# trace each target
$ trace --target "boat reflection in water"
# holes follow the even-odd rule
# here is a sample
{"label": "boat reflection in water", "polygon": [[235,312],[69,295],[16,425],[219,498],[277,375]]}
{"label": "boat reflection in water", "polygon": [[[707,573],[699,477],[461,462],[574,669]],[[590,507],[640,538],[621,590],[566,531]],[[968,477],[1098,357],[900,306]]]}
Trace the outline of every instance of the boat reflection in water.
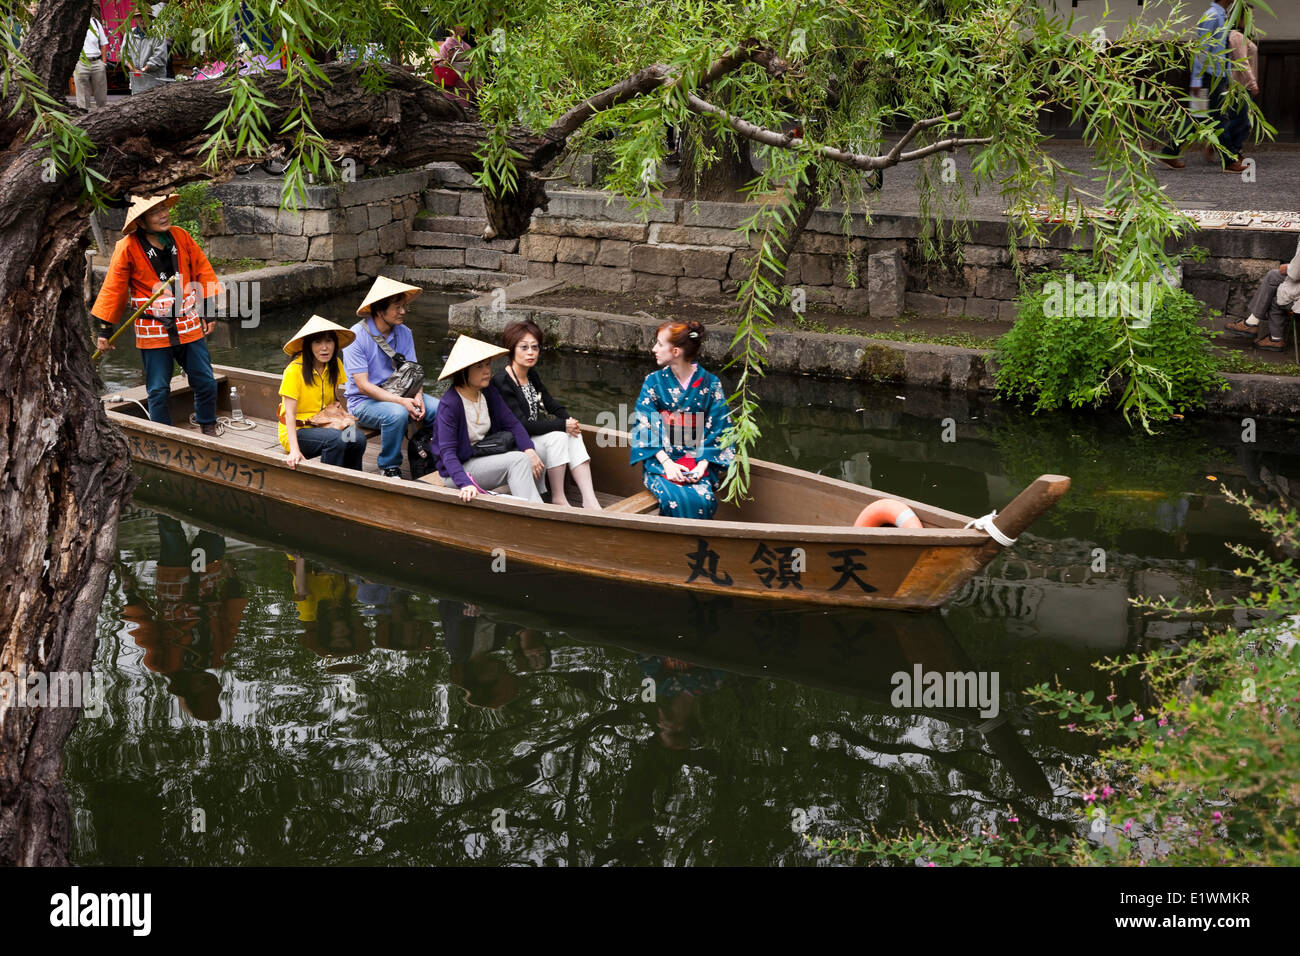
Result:
{"label": "boat reflection in water", "polygon": [[[348,524],[344,527],[307,511],[262,499],[242,498],[246,510],[231,510],[220,489],[137,464],[143,479],[136,491],[137,501],[162,511],[182,509],[187,520],[215,524],[243,540],[276,548],[291,548],[308,576],[312,562],[364,579],[367,588],[409,588],[439,595],[444,644],[452,663],[452,680],[467,691],[469,704],[500,709],[518,694],[520,676],[547,667],[550,656],[542,631],[559,630],[579,642],[624,647],[642,659],[643,687],[633,702],[657,704],[657,746],[671,750],[687,749],[697,699],[717,688],[727,673],[783,681],[861,698],[873,709],[899,716],[922,714],[951,725],[976,727],[1024,794],[1047,798],[1052,789],[1010,720],[1015,706],[1005,692],[994,717],[981,716],[979,702],[970,699],[965,706],[919,707],[895,704],[896,674],[974,672],[975,668],[938,614],[874,610],[789,608],[687,591],[644,587],[510,566],[490,557],[405,540],[398,554],[385,534]],[[324,657],[362,652],[348,617],[335,613],[326,634],[317,619],[311,646]],[[336,580],[322,584],[340,605],[358,603],[358,594]],[[417,650],[431,643],[408,628],[391,648]],[[294,566],[297,594],[313,588]],[[510,649],[512,669],[494,651]]]}

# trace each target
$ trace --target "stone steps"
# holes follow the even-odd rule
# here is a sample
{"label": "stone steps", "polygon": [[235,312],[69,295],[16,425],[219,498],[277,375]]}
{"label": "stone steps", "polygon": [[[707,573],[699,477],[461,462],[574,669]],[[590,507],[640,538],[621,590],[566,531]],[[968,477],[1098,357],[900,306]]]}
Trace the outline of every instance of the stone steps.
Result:
{"label": "stone steps", "polygon": [[407,266],[404,270],[403,281],[429,287],[465,289],[484,291],[507,286],[523,280],[525,276],[519,274],[468,268],[424,268]]}
{"label": "stone steps", "polygon": [[407,235],[407,246],[438,248],[481,248],[507,253],[517,252],[519,239],[506,239],[483,240],[480,235],[465,235],[454,233],[427,230],[419,227],[425,220],[416,220],[416,226]]}
{"label": "stone steps", "polygon": [[487,222],[486,218],[478,217],[452,216],[430,216],[419,220],[421,231],[454,234],[482,238]]}

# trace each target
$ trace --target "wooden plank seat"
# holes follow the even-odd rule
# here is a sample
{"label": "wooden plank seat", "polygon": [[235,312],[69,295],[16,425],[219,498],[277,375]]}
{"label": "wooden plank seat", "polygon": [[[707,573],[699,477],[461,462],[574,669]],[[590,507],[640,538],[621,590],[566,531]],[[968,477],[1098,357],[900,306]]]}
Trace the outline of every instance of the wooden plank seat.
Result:
{"label": "wooden plank seat", "polygon": [[605,512],[624,514],[649,514],[659,511],[659,501],[648,489],[644,489],[639,492],[604,507]]}

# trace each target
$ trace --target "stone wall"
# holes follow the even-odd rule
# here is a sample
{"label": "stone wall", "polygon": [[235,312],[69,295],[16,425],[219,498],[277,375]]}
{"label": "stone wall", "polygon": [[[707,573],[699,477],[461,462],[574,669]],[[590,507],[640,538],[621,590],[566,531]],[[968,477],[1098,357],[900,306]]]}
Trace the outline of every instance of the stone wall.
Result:
{"label": "stone wall", "polygon": [[210,257],[221,259],[247,258],[274,263],[320,262],[329,265],[334,271],[333,288],[347,289],[387,271],[394,254],[406,249],[408,234],[429,182],[429,172],[421,170],[367,180],[308,188],[306,197],[298,211],[280,210],[281,180],[239,180],[213,187],[211,194],[223,204],[215,221],[205,229],[205,244]]}
{"label": "stone wall", "polygon": [[[624,201],[592,190],[552,189],[547,210],[538,212],[520,246],[517,264],[531,278],[554,278],[572,285],[606,292],[649,292],[702,301],[731,299],[752,266],[754,252],[736,229],[755,211],[753,205],[669,199],[643,216]],[[831,306],[861,315],[890,318],[907,311],[926,316],[961,316],[985,320],[1015,321],[1018,280],[1011,262],[1006,222],[998,220],[972,220],[962,262],[924,262],[918,240],[922,223],[916,216],[878,215],[869,224],[861,213],[850,215],[846,231],[842,209],[816,211],[789,262],[785,282],[803,290],[808,307]],[[1240,316],[1261,275],[1295,253],[1296,234],[1222,230],[1194,232],[1177,249],[1198,245],[1210,251],[1204,262],[1185,262],[1185,288],[1213,308]],[[1089,231],[1056,230],[1042,246],[1016,251],[1020,267],[1028,272],[1059,266],[1064,252],[1091,248]]]}

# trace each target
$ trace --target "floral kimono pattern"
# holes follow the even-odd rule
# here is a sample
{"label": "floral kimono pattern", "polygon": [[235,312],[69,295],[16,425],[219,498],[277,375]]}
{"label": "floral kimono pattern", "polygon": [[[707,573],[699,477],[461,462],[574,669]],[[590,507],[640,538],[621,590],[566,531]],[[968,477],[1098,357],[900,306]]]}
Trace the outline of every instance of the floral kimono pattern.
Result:
{"label": "floral kimono pattern", "polygon": [[[631,464],[643,464],[645,486],[659,499],[661,516],[712,519],[717,509],[715,491],[734,455],[732,449],[721,447],[722,434],[732,425],[721,381],[712,374],[694,365],[688,386],[684,389],[668,366],[646,377],[636,405],[631,436]],[[685,457],[709,462],[709,468],[697,483],[679,484],[668,480],[656,456],[662,448],[674,462]]]}

